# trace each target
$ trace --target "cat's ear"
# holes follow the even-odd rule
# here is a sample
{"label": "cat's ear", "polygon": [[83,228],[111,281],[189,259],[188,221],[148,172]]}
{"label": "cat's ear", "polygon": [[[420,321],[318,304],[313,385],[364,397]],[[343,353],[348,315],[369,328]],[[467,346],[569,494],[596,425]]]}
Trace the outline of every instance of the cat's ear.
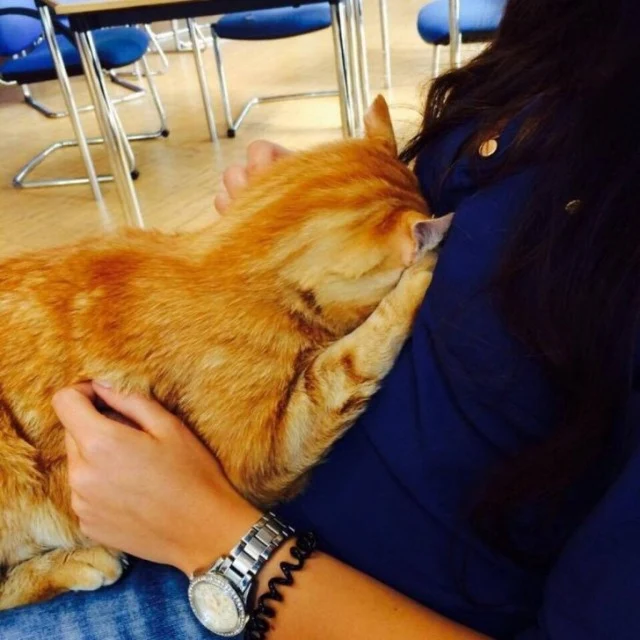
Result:
{"label": "cat's ear", "polygon": [[395,158],[398,154],[398,149],[392,122],[388,105],[385,99],[382,95],[378,95],[365,114],[364,120],[366,137],[383,143]]}
{"label": "cat's ear", "polygon": [[428,252],[436,248],[444,239],[451,225],[453,217],[453,213],[437,218],[425,218],[423,214],[409,213],[406,218],[407,228],[405,239],[403,243],[402,251],[403,263],[408,266],[414,263]]}

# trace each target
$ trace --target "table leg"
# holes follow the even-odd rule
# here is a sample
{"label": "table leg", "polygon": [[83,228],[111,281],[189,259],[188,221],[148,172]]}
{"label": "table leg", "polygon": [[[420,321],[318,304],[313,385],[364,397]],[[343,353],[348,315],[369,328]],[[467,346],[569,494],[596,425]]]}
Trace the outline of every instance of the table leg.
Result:
{"label": "table leg", "polygon": [[335,59],[341,110],[342,128],[344,137],[353,136],[355,127],[352,94],[349,89],[350,71],[348,36],[347,32],[349,28],[346,17],[346,0],[339,0],[331,5],[332,23]]}
{"label": "table leg", "polygon": [[126,222],[133,226],[144,227],[144,223],[141,213],[139,204],[129,168],[129,160],[126,148],[123,142],[118,119],[109,100],[102,71],[91,33],[76,33],[76,39],[85,76],[94,105],[96,115],[105,143],[113,174],[125,215]]}
{"label": "table leg", "polygon": [[217,142],[218,138],[209,87],[205,71],[202,57],[202,53],[199,46],[198,36],[194,19],[188,18],[187,24],[191,41],[195,64],[201,90],[204,108],[210,135],[211,142]]}
{"label": "table leg", "polygon": [[391,77],[392,73],[391,68],[391,49],[389,29],[389,13],[387,0],[379,0],[379,9],[381,25],[381,31],[383,55],[384,81],[384,86],[387,90],[391,87]]}
{"label": "table leg", "polygon": [[47,41],[55,67],[65,104],[83,160],[93,194],[102,212],[106,211],[94,165],[90,153],[86,137],[81,124],[77,108],[64,62],[58,46],[49,8],[44,5],[38,8],[43,28],[43,32]]}
{"label": "table leg", "polygon": [[459,26],[460,10],[460,0],[449,0],[449,22],[450,44],[450,63],[452,68],[456,68],[460,66],[461,62],[461,35]]}
{"label": "table leg", "polygon": [[357,23],[355,15],[355,0],[348,0],[345,7],[348,30],[349,64],[348,89],[350,93],[353,107],[354,117],[354,130],[352,135],[356,136],[360,135],[363,127],[363,119],[364,115],[363,108],[362,94],[360,90],[360,67],[358,58],[359,52],[357,33]]}
{"label": "table leg", "polygon": [[[363,0],[353,0],[353,16],[355,27],[357,54],[359,88],[362,107],[362,119],[371,102],[368,63],[364,18]],[[363,122],[360,123],[361,131],[363,128]]]}
{"label": "table leg", "polygon": [[173,19],[175,20],[171,20],[171,28],[173,36],[174,41],[175,49],[178,53],[180,51],[181,43],[179,31],[179,20]]}

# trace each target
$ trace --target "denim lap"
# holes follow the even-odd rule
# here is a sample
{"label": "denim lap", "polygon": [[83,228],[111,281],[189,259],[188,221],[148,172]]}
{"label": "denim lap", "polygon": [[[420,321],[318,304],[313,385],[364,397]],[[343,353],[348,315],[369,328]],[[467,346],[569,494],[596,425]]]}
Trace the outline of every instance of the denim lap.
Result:
{"label": "denim lap", "polygon": [[187,598],[188,582],[184,575],[172,568],[136,560],[121,580],[114,585],[95,592],[68,593],[43,603],[0,612],[0,640],[214,640],[218,639],[198,623],[191,612]]}

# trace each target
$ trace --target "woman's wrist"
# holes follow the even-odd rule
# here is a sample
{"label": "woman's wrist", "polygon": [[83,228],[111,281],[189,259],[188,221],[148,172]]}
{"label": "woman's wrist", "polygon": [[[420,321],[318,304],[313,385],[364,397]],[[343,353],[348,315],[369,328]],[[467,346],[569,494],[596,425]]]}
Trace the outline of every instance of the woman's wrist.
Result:
{"label": "woman's wrist", "polygon": [[220,557],[228,554],[247,532],[262,516],[262,512],[246,501],[238,496],[232,503],[222,508],[212,500],[208,507],[199,512],[201,516],[196,523],[192,524],[190,529],[177,544],[176,559],[172,564],[189,576],[207,569]]}

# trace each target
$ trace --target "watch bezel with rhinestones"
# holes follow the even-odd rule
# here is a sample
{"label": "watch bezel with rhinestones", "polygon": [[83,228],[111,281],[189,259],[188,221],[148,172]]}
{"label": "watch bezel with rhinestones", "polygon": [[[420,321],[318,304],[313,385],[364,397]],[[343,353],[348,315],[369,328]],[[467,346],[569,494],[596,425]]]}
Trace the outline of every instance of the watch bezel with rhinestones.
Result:
{"label": "watch bezel with rhinestones", "polygon": [[[242,632],[246,625],[248,620],[244,599],[238,593],[231,583],[222,574],[215,572],[209,572],[192,579],[189,586],[188,592],[189,602],[194,614],[201,624],[214,633],[223,637],[233,637]],[[222,629],[203,616],[201,609],[197,601],[197,589],[204,583],[215,588],[217,592],[227,598],[234,605],[237,618],[235,626],[231,629],[227,628]]]}

